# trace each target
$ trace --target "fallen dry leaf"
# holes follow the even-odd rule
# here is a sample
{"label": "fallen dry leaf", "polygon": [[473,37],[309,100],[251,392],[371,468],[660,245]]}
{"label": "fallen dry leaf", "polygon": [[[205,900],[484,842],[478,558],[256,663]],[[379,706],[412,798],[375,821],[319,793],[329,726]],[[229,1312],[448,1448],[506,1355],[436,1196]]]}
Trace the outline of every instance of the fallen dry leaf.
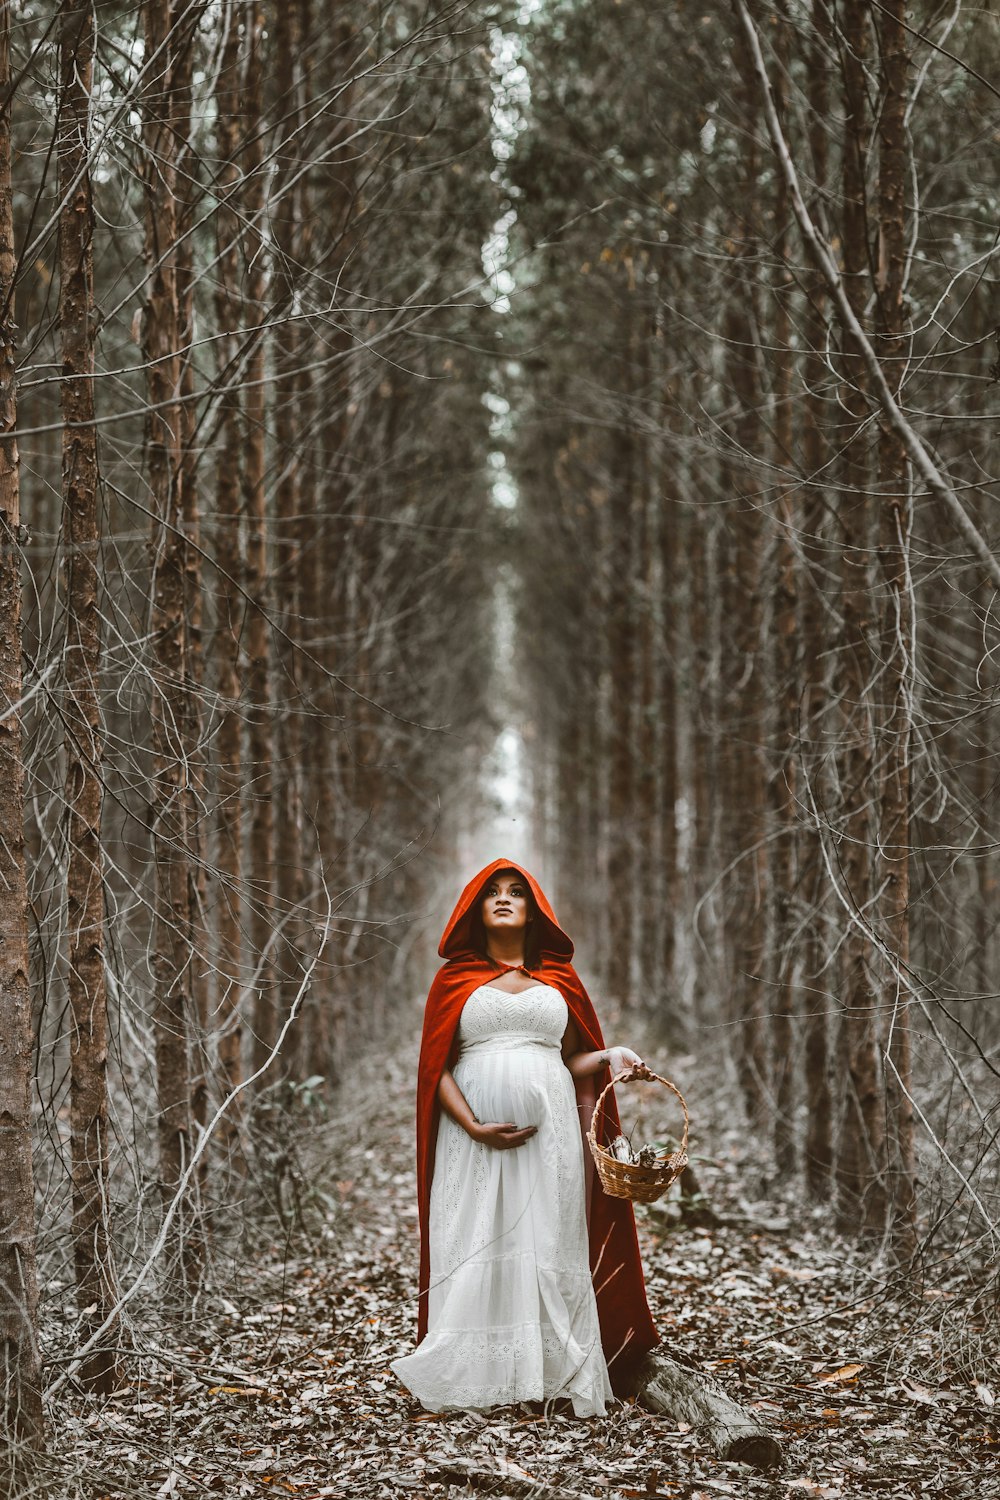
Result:
{"label": "fallen dry leaf", "polygon": [[901,1382],[901,1390],[915,1400],[924,1404],[937,1405],[942,1398],[940,1394],[929,1387],[913,1379],[906,1379]]}
{"label": "fallen dry leaf", "polygon": [[857,1375],[866,1367],[864,1363],[857,1363],[844,1365],[833,1371],[820,1374],[817,1378],[819,1383],[827,1383],[850,1382],[856,1379]]}

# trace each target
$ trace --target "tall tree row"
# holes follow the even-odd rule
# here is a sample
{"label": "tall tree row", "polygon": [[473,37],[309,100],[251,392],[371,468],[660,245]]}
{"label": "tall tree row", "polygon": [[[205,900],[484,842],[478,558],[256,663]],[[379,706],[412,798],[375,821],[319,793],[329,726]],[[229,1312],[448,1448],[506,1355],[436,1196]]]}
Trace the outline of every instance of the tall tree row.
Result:
{"label": "tall tree row", "polygon": [[478,647],[492,603],[484,504],[494,326],[483,290],[482,248],[495,215],[486,26],[460,6],[402,6],[385,18],[348,4],[331,23],[312,6],[152,0],[135,10],[35,0],[14,12],[3,5],[0,290],[3,312],[2,682],[3,1148],[0,1330],[7,1432],[39,1431],[41,1391],[35,1240],[49,1281],[71,1289],[76,1306],[60,1365],[95,1389],[111,1390],[148,1334],[122,1311],[140,1287],[165,1323],[185,1317],[239,1237],[242,1214],[272,1200],[302,1081],[329,1085],[385,1025],[387,1003],[409,1006],[419,926],[453,857],[459,818],[446,792],[475,787],[490,733]]}
{"label": "tall tree row", "polygon": [[[939,1142],[952,1092],[982,1102],[989,1087],[990,1022],[967,1029],[984,973],[971,931],[970,873],[984,866],[996,805],[969,763],[982,764],[994,632],[979,601],[992,584],[989,531],[974,495],[997,481],[980,413],[993,408],[986,310],[995,276],[970,112],[987,102],[971,69],[972,19],[957,21],[952,58],[920,56],[900,7],[738,4],[687,15],[553,5],[520,33],[532,87],[528,124],[509,169],[519,195],[517,326],[530,353],[507,383],[518,434],[508,453],[522,496],[513,545],[523,557],[522,638],[531,642],[527,716],[543,833],[570,904],[603,939],[590,957],[614,1000],[649,1014],[673,1040],[694,1046],[723,1022],[730,1069],[754,1133],[771,1143],[761,1170],[834,1202],[841,1227],[888,1240],[910,1260],[952,1173],[992,1171],[970,1139],[959,1162]],[[910,454],[923,443],[980,534],[923,484]],[[935,260],[952,215],[968,209],[964,227]],[[552,695],[554,670],[573,676],[573,695]],[[664,902],[679,940],[664,950]],[[963,837],[949,808],[971,819]]]}

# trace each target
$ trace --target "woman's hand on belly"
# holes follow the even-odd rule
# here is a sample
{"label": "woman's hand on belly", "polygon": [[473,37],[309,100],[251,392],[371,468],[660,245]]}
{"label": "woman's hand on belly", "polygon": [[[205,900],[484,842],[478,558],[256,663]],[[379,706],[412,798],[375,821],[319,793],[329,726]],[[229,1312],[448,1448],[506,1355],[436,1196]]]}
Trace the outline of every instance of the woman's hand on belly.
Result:
{"label": "woman's hand on belly", "polygon": [[537,1133],[538,1126],[519,1127],[512,1123],[487,1123],[477,1122],[469,1132],[476,1141],[494,1149],[503,1150],[514,1149],[524,1144]]}

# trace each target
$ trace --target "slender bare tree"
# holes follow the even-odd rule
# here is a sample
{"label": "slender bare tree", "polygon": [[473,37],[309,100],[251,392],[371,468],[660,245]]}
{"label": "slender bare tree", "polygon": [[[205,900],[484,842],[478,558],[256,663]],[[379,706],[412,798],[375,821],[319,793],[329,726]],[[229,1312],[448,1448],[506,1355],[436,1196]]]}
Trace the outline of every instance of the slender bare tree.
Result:
{"label": "slender bare tree", "polygon": [[245,582],[248,606],[245,634],[247,658],[246,686],[249,708],[248,739],[244,788],[251,809],[248,860],[250,912],[249,935],[256,966],[252,1063],[256,1069],[267,1059],[276,1035],[276,1013],[273,980],[274,897],[273,888],[274,816],[272,804],[273,752],[268,608],[271,598],[268,554],[265,427],[266,415],[266,273],[264,223],[265,195],[262,79],[265,14],[262,0],[256,0],[243,12],[247,36],[243,101],[244,137],[243,154],[244,282],[251,347],[246,370],[246,391],[243,405],[245,426],[243,481],[247,531]]}
{"label": "slender bare tree", "polygon": [[[767,772],[763,742],[766,702],[763,666],[762,580],[764,539],[761,506],[755,491],[756,472],[749,460],[760,443],[761,374],[756,347],[761,318],[756,272],[760,230],[757,186],[760,173],[760,150],[752,131],[741,133],[739,172],[748,194],[734,208],[732,225],[734,278],[727,311],[727,378],[736,414],[733,422],[734,454],[725,464],[724,488],[735,493],[727,547],[723,630],[729,655],[727,688],[729,703],[726,792],[733,874],[734,965],[732,1007],[739,1026],[739,1074],[747,1111],[754,1124],[763,1128],[768,1118],[769,1038],[762,1018],[767,946],[768,864],[766,840]],[[739,87],[740,105],[750,111],[752,95],[747,77]]]}
{"label": "slender bare tree", "polygon": [[[94,48],[93,13],[89,0],[63,0],[60,15],[60,64],[59,181],[61,198],[59,318],[62,342],[62,404],[64,424],[62,457],[63,535],[67,592],[64,713],[68,831],[67,890],[68,988],[73,1027],[71,1038],[71,1133],[73,1193],[73,1242],[78,1301],[86,1333],[104,1324],[115,1302],[115,1281],[109,1254],[107,1180],[108,1174],[107,1003],[104,939],[105,915],[101,829],[102,785],[102,731],[99,691],[102,645],[99,594],[98,462],[94,395],[95,327],[90,119]],[[108,1339],[87,1359],[81,1376],[105,1393],[113,1387],[116,1373],[112,1340]]]}
{"label": "slender bare tree", "polygon": [[[240,13],[235,0],[224,0],[220,18],[222,37],[216,88],[216,137],[218,157],[216,232],[217,278],[215,305],[219,334],[216,351],[218,379],[221,385],[219,437],[215,495],[215,554],[219,576],[219,623],[216,653],[220,707],[216,765],[218,804],[216,859],[218,878],[216,903],[218,976],[216,988],[219,1088],[226,1095],[239,1085],[242,1075],[241,961],[242,957],[240,888],[243,874],[241,714],[239,701],[241,682],[240,637],[243,617],[240,484],[242,451],[241,404],[238,384],[239,330],[243,319],[240,291],[240,232],[236,193],[239,176],[240,74]],[[232,1147],[237,1127],[232,1111],[224,1117],[222,1132],[227,1149]]]}
{"label": "slender bare tree", "polygon": [[[178,730],[185,761],[183,786],[185,843],[189,853],[187,911],[191,955],[189,1032],[192,1123],[197,1130],[204,1128],[208,1112],[209,1076],[209,967],[206,956],[205,894],[206,885],[205,790],[206,768],[201,744],[204,673],[200,506],[197,479],[195,379],[195,214],[199,196],[198,157],[193,138],[193,80],[196,37],[207,0],[175,0],[170,46],[171,127],[175,136],[177,348],[178,352],[178,426],[180,449],[176,480],[179,494],[177,509],[183,521],[183,666],[185,678],[179,704],[184,714]],[[196,1230],[188,1242],[189,1276],[192,1286],[201,1274],[206,1219],[199,1212],[193,1220]],[[203,1190],[207,1165],[204,1157],[197,1188]]]}
{"label": "slender bare tree", "polygon": [[[912,492],[909,460],[899,433],[887,424],[880,434],[878,456],[880,501],[879,551],[884,588],[881,665],[885,708],[882,736],[884,742],[879,837],[881,912],[891,963],[883,966],[884,1058],[888,1205],[895,1246],[902,1255],[910,1256],[916,1244],[916,1169],[914,1148],[909,997],[906,981],[910,955],[910,784],[915,641],[909,547],[912,524]],[[878,183],[879,215],[877,297],[879,352],[889,386],[896,393],[902,384],[907,355],[907,317],[904,304],[906,268],[906,182],[908,169],[906,139],[909,62],[904,0],[887,0],[878,17],[882,85],[878,129],[879,164]]]}
{"label": "slender bare tree", "polygon": [[[839,771],[843,832],[841,862],[844,891],[854,914],[842,941],[842,1011],[839,1043],[844,1089],[837,1150],[838,1217],[843,1228],[880,1228],[884,1217],[882,1158],[884,1134],[883,1097],[877,1047],[873,955],[865,928],[871,917],[874,822],[873,788],[874,736],[871,659],[868,644],[873,604],[871,569],[873,530],[871,451],[866,371],[855,338],[845,329],[841,354],[842,400],[852,426],[844,447],[838,508],[842,564],[842,640],[838,656],[837,689],[843,722]],[[863,321],[868,294],[869,256],[869,208],[866,178],[871,139],[871,124],[865,70],[870,51],[870,16],[865,0],[847,0],[842,12],[840,60],[846,128],[842,165],[844,285],[856,318]]]}
{"label": "slender bare tree", "polygon": [[[805,487],[803,546],[808,563],[801,602],[803,696],[800,729],[806,775],[800,781],[806,807],[810,786],[814,805],[825,807],[822,751],[818,743],[829,710],[825,576],[829,561],[823,543],[827,531],[825,474],[828,446],[824,429],[826,368],[822,353],[826,334],[827,302],[824,278],[816,271],[808,280],[804,319],[807,348],[802,444]],[[803,847],[802,892],[809,911],[802,949],[802,985],[804,1000],[804,1094],[808,1101],[803,1164],[807,1190],[814,1199],[828,1197],[833,1154],[833,1103],[830,1080],[830,1023],[826,969],[827,950],[824,920],[827,907],[827,879],[821,855],[821,830],[812,826]],[[813,180],[819,195],[826,190],[829,174],[829,47],[830,9],[826,0],[814,0],[812,11],[813,30],[808,53],[809,94],[814,106],[809,118],[809,146]]]}
{"label": "slender bare tree", "polygon": [[33,1054],[28,938],[28,901],[24,852],[24,769],[22,736],[21,589],[22,526],[20,516],[19,455],[16,437],[16,330],[13,322],[15,257],[11,168],[10,47],[12,7],[9,0],[0,0],[0,193],[0,891],[0,1122],[0,1371],[5,1435],[38,1439],[42,1430],[40,1359],[37,1337],[38,1292],[36,1266],[30,1100]]}
{"label": "slender bare tree", "polygon": [[301,171],[299,143],[304,124],[301,103],[303,66],[301,7],[297,0],[281,0],[274,11],[275,97],[279,118],[276,133],[277,162],[273,180],[272,236],[275,265],[273,279],[273,320],[277,326],[274,342],[273,425],[277,477],[274,489],[275,608],[279,609],[282,633],[274,665],[276,720],[274,730],[273,800],[276,814],[274,840],[278,910],[283,924],[277,950],[278,977],[275,994],[279,1023],[289,1011],[300,981],[298,960],[300,936],[296,914],[303,893],[302,838],[302,658],[297,646],[302,633],[300,565],[306,533],[301,512],[301,407],[304,334],[299,303],[303,270],[303,211],[307,196],[307,175]]}
{"label": "slender bare tree", "polygon": [[[146,152],[145,217],[147,284],[144,330],[148,404],[147,465],[151,498],[152,632],[154,641],[152,818],[156,883],[153,952],[160,1173],[165,1202],[176,1193],[191,1149],[191,1082],[189,1037],[192,1015],[191,891],[187,819],[187,778],[190,773],[185,742],[187,665],[185,543],[181,473],[183,448],[180,397],[179,318],[177,282],[177,139],[173,116],[173,50],[178,36],[173,0],[144,0],[145,70],[142,122]],[[189,1213],[178,1215],[177,1253],[186,1274],[191,1227]]]}
{"label": "slender bare tree", "polygon": [[[771,857],[773,939],[775,972],[771,1053],[775,1164],[782,1175],[792,1172],[796,1162],[794,1026],[798,962],[795,902],[798,868],[796,764],[793,749],[799,697],[799,629],[796,539],[801,530],[801,499],[794,479],[780,480],[776,511],[773,618],[774,705],[772,750],[774,801],[778,822]],[[774,309],[772,316],[774,355],[772,428],[776,474],[791,474],[794,444],[792,396],[791,304],[792,280],[788,265],[791,218],[787,186],[779,173],[774,188],[772,249],[775,262]],[[789,19],[782,3],[775,17],[775,46],[778,60],[776,102],[780,118],[787,115],[786,81],[789,47]]]}
{"label": "slender bare tree", "polygon": [[633,998],[634,910],[633,902],[636,859],[638,765],[636,754],[636,713],[640,679],[637,581],[642,531],[642,504],[638,457],[640,441],[634,427],[633,387],[637,379],[634,291],[622,268],[612,279],[613,292],[621,307],[621,341],[614,397],[616,460],[611,478],[609,575],[607,588],[608,667],[610,680],[606,733],[609,758],[608,853],[609,927],[608,983],[613,994],[623,1004]]}

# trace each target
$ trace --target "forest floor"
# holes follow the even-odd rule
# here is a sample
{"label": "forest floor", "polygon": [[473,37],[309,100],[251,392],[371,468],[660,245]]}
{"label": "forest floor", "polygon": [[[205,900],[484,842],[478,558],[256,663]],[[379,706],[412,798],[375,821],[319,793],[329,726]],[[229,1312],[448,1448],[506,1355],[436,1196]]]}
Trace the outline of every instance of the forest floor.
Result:
{"label": "forest floor", "polygon": [[685,1227],[672,1208],[637,1212],[650,1300],[666,1350],[703,1367],[770,1426],[784,1447],[784,1468],[765,1474],[719,1459],[695,1430],[624,1403],[589,1421],[527,1408],[436,1416],[421,1411],[394,1379],[388,1361],[413,1344],[417,1248],[412,1157],[412,1057],[380,1069],[353,1097],[350,1114],[314,1125],[296,1176],[302,1221],[283,1240],[274,1218],[257,1239],[257,1260],[221,1278],[202,1318],[177,1339],[170,1363],[144,1355],[138,1378],[105,1400],[64,1393],[51,1417],[49,1493],[112,1500],[176,1496],[296,1496],[303,1500],[406,1496],[673,1497],[678,1500],[741,1496],[762,1500],[1000,1496],[1000,1442],[993,1400],[1000,1391],[984,1365],[981,1340],[955,1269],[950,1290],[947,1263],[924,1290],[894,1286],[883,1268],[834,1237],[827,1213],[761,1197],[745,1140],[690,1059],[678,1059],[672,1074],[689,1095],[700,1171],[712,1206],[732,1221],[716,1228]]}

